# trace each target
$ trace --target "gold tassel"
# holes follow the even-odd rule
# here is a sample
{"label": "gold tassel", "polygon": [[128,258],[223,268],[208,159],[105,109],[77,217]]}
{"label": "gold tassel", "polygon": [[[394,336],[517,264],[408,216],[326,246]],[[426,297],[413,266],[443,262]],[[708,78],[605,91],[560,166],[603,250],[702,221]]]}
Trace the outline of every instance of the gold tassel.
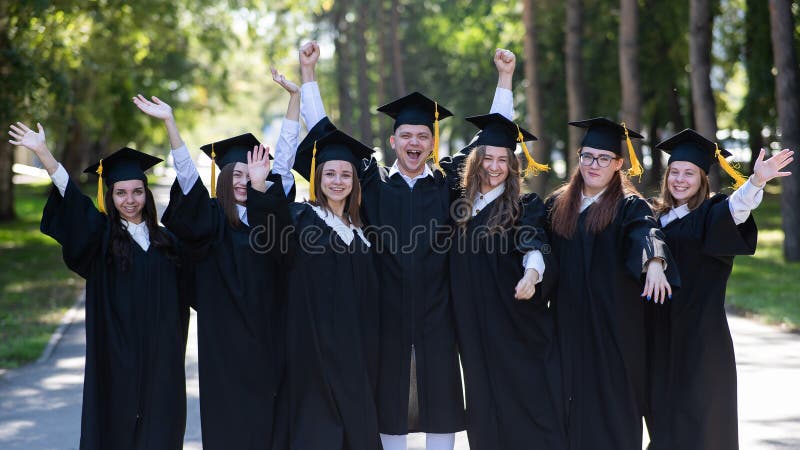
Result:
{"label": "gold tassel", "polygon": [[620,123],[623,127],[625,134],[626,144],[629,152],[629,156],[631,167],[627,172],[627,176],[634,177],[638,176],[640,182],[644,171],[642,166],[639,161],[637,157],[633,146],[629,136],[628,130],[624,122]]}
{"label": "gold tassel", "polygon": [[746,177],[742,174],[732,165],[723,157],[717,143],[715,143],[715,154],[718,160],[721,167],[735,182],[732,189],[737,189],[743,185],[747,181]]}
{"label": "gold tassel", "polygon": [[215,159],[216,155],[214,149],[214,145],[212,142],[211,155],[211,177],[210,181],[211,189],[211,198],[216,198],[216,178],[215,174],[216,170],[216,163]]}
{"label": "gold tassel", "polygon": [[517,126],[518,133],[517,140],[521,144],[525,158],[526,156],[527,165],[523,173],[523,177],[526,177],[530,174],[537,175],[543,171],[546,172],[550,170],[549,165],[543,164],[536,162],[530,153],[524,141],[524,138],[518,125]]}
{"label": "gold tassel", "polygon": [[317,146],[315,141],[312,153],[312,157],[310,173],[309,180],[309,200],[313,202],[316,201],[315,188],[315,172],[316,160]]}
{"label": "gold tassel", "polygon": [[433,102],[435,103],[434,124],[434,136],[432,154],[434,165],[441,173],[445,173],[444,172],[439,163],[439,121],[438,102]]}
{"label": "gold tassel", "polygon": [[102,158],[99,163],[98,169],[95,171],[98,175],[97,196],[98,209],[101,213],[106,214],[106,211],[104,201],[103,176],[103,169]]}

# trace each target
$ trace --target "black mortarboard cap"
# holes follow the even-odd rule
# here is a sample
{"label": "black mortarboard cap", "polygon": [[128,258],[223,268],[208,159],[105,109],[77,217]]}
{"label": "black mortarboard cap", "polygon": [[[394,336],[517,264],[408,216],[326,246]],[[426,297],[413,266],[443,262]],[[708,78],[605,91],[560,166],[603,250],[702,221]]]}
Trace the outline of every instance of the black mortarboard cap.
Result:
{"label": "black mortarboard cap", "polygon": [[[316,166],[328,161],[340,160],[352,162],[357,168],[362,159],[367,158],[375,151],[337,128],[321,136],[316,136],[316,140],[305,138],[298,148],[293,169],[299,173],[302,177],[310,181],[312,165],[312,160]],[[316,155],[313,153],[316,146]]]}
{"label": "black mortarboard cap", "polygon": [[[668,165],[675,161],[688,161],[698,166],[707,174],[710,168],[713,164],[719,162],[716,153],[718,147],[714,142],[704,137],[694,130],[688,128],[657,144],[655,147],[670,155]],[[719,147],[720,154],[724,157],[731,156],[731,153]]]}
{"label": "black mortarboard cap", "polygon": [[86,168],[83,172],[96,174],[102,163],[102,177],[105,184],[109,188],[115,183],[119,181],[136,180],[141,180],[146,183],[147,181],[144,171],[164,160],[127,147],[123,147],[100,161]]}
{"label": "black mortarboard cap", "polygon": [[[488,145],[513,149],[515,148],[517,143],[524,141],[526,142],[538,140],[535,136],[501,114],[497,113],[490,113],[492,114],[480,115],[467,118],[465,119],[480,129],[473,140],[470,144],[471,147],[482,145]],[[523,136],[520,142],[519,136],[520,132]]]}
{"label": "black mortarboard cap", "polygon": [[[238,162],[247,164],[247,152],[251,151],[261,144],[251,132],[201,146],[201,150],[210,157],[212,157],[212,145],[215,156],[212,158],[220,169],[224,168],[227,164]],[[271,155],[268,158],[273,159]]]}
{"label": "black mortarboard cap", "polygon": [[378,111],[383,113],[395,119],[394,126],[395,131],[401,125],[405,124],[416,125],[424,125],[429,127],[433,131],[436,118],[436,111],[438,111],[438,121],[453,115],[451,112],[433,100],[418,92],[414,92],[408,95],[379,107]]}
{"label": "black mortarboard cap", "polygon": [[[591,118],[593,119],[569,122],[569,125],[587,129],[586,133],[581,143],[581,147],[590,147],[602,150],[610,151],[618,155],[622,156],[623,149],[621,143],[626,138],[625,127],[606,118]],[[632,138],[641,138],[644,137],[635,131],[628,129],[628,135]]]}

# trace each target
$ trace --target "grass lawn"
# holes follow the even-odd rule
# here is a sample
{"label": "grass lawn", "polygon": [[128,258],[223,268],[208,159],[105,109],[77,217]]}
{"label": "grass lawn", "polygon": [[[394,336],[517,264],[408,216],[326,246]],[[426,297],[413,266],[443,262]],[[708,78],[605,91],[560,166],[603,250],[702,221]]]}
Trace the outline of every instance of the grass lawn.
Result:
{"label": "grass lawn", "polygon": [[784,235],[781,228],[779,195],[766,194],[764,201],[754,214],[759,230],[757,253],[753,256],[742,256],[736,257],[733,271],[728,284],[726,301],[738,311],[755,314],[769,323],[779,324],[788,329],[800,330],[800,263],[786,263],[783,257],[783,243]]}
{"label": "grass lawn", "polygon": [[60,247],[56,242],[39,231],[39,222],[50,184],[38,186],[22,185],[15,186],[17,220],[10,223],[0,223],[0,259],[2,266],[0,273],[0,368],[9,369],[36,360],[40,355],[65,312],[74,302],[84,285],[83,280],[68,270],[62,260]]}

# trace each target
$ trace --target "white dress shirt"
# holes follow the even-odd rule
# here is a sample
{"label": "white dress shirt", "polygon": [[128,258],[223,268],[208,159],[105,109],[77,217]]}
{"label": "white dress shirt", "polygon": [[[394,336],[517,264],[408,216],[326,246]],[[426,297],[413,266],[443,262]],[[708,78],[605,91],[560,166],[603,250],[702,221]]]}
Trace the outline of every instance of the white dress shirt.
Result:
{"label": "white dress shirt", "polygon": [[422,179],[428,177],[433,177],[433,173],[429,166],[426,164],[423,165],[424,168],[422,173],[414,177],[410,177],[401,172],[398,165],[396,160],[389,171],[389,177],[393,177],[398,172],[412,190],[417,180]]}
{"label": "white dress shirt", "polygon": [[[144,251],[148,250],[150,244],[149,237],[149,231],[144,221],[138,224],[134,224],[122,219],[121,221],[123,226],[129,233],[132,238]],[[58,167],[54,174],[50,177],[63,198],[69,179],[68,174],[62,165],[59,163]]]}
{"label": "white dress shirt", "polygon": [[362,229],[351,224],[347,225],[336,215],[318,206],[310,205],[309,205],[315,212],[327,225],[333,229],[346,245],[350,245],[356,235],[369,247],[372,245],[370,243],[363,233]]}
{"label": "white dress shirt", "polygon": [[581,203],[579,211],[581,213],[592,204],[598,200],[602,195],[606,191],[604,189],[593,196],[587,196],[581,193]]}
{"label": "white dress shirt", "polygon": [[[493,201],[499,197],[505,191],[505,185],[502,184],[497,187],[484,194],[478,193],[473,202],[472,217],[474,217],[489,205]],[[523,256],[523,269],[535,269],[539,274],[539,278],[536,283],[541,282],[545,269],[545,265],[541,251],[537,250],[530,250]]]}
{"label": "white dress shirt", "polygon": [[[732,193],[728,199],[728,206],[735,224],[739,225],[745,222],[750,215],[752,210],[756,209],[760,204],[763,199],[763,190],[764,186],[758,187],[749,178],[742,186]],[[687,204],[684,204],[673,208],[668,212],[660,217],[662,228],[675,220],[683,218],[691,212]]]}

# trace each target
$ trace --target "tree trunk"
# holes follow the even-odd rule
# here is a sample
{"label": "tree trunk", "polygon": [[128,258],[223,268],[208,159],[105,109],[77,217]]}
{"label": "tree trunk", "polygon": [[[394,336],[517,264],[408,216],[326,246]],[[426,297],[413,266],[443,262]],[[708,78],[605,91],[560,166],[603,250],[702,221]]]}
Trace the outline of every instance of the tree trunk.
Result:
{"label": "tree trunk", "polygon": [[[377,6],[378,26],[377,32],[379,37],[380,47],[378,62],[377,102],[378,106],[384,104],[391,100],[390,89],[392,85],[393,73],[391,61],[392,61],[392,38],[389,32],[391,26],[390,13],[387,8],[387,2],[384,0],[376,1]],[[388,137],[392,131],[388,120],[382,119],[378,121],[379,125],[378,135],[380,140],[380,146],[384,164],[390,166],[394,163],[395,157],[388,144]]]}
{"label": "tree trunk", "polygon": [[370,2],[366,0],[358,1],[359,11],[358,17],[355,23],[355,50],[357,54],[357,66],[358,98],[359,118],[358,122],[360,135],[360,139],[370,147],[375,146],[371,122],[371,105],[370,101],[371,87],[369,76],[371,72],[367,59],[368,48],[367,39],[367,24],[375,22],[370,15]]}
{"label": "tree trunk", "polygon": [[[716,134],[717,130],[715,104],[710,80],[711,62],[712,31],[713,19],[710,0],[690,0],[690,24],[689,47],[691,74],[692,103],[696,130],[709,140],[716,141]],[[710,171],[709,176],[711,191],[718,191],[720,186],[719,172],[715,164]]]}
{"label": "tree trunk", "polygon": [[351,55],[352,40],[350,39],[350,26],[346,19],[349,3],[344,0],[340,0],[335,3],[334,19],[334,23],[336,30],[334,41],[335,50],[337,89],[339,104],[339,119],[337,125],[344,132],[351,135],[353,134],[353,101],[350,90],[351,72],[350,68],[352,60]]}
{"label": "tree trunk", "polygon": [[[800,105],[798,101],[798,64],[795,52],[794,31],[794,22],[790,0],[769,0],[773,55],[777,71],[776,80],[776,96],[782,147],[797,150],[800,146],[800,130],[797,125],[800,121]],[[794,175],[782,179],[781,207],[784,236],[784,255],[787,261],[800,261],[800,158],[796,158],[785,170],[791,171]]]}
{"label": "tree trunk", "polygon": [[394,94],[394,98],[398,98],[406,94],[405,81],[403,71],[403,56],[401,39],[399,34],[398,27],[400,19],[399,0],[391,0],[391,18],[389,22],[389,33],[391,41],[392,51],[392,73]]}
{"label": "tree trunk", "polygon": [[[528,122],[528,127],[540,139],[530,149],[535,160],[541,163],[550,163],[550,143],[545,132],[544,121],[542,115],[543,107],[541,87],[538,73],[536,69],[539,61],[536,36],[535,11],[535,0],[523,0],[523,22],[525,26],[524,45],[524,70],[527,83],[525,91]],[[544,196],[548,178],[549,172],[543,172],[537,176],[529,178],[527,183],[533,192]]]}
{"label": "tree trunk", "polygon": [[[568,117],[570,121],[586,119],[586,108],[582,77],[582,0],[567,0],[567,17],[565,49],[566,81],[568,108]],[[567,177],[577,165],[577,153],[585,130],[574,127],[569,127],[569,141],[565,156],[568,168]]]}
{"label": "tree trunk", "polygon": [[[13,147],[5,138],[0,143],[0,222],[13,220],[16,217],[14,205],[14,185],[12,181],[13,177],[12,167],[14,159],[14,154]],[[7,123],[8,121],[2,122]]]}
{"label": "tree trunk", "polygon": [[[620,0],[619,46],[619,59],[621,90],[622,120],[629,129],[640,131],[641,119],[641,93],[638,60],[638,0]],[[643,160],[642,155],[641,144],[639,140],[634,139],[632,142],[639,161]],[[636,177],[631,180],[641,188],[647,181],[649,173],[645,172],[639,184],[640,178]]]}
{"label": "tree trunk", "polygon": [[650,196],[649,194],[657,195],[659,193],[661,180],[663,175],[662,152],[654,147],[661,139],[659,131],[659,115],[656,113],[651,124],[649,133],[652,164],[649,175],[646,179],[646,189],[645,197]]}

